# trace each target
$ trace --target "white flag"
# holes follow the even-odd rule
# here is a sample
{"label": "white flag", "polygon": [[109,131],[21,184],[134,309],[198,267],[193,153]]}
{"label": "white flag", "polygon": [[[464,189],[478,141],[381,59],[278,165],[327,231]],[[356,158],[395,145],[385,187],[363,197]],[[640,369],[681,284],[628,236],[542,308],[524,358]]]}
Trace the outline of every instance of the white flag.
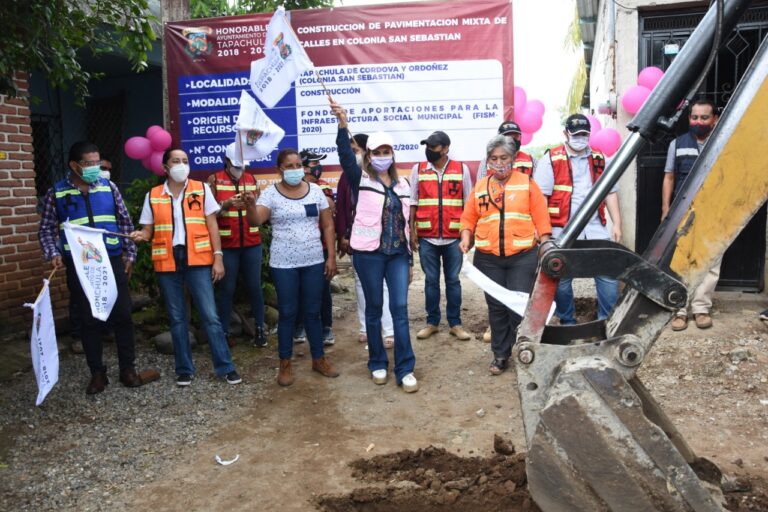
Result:
{"label": "white flag", "polygon": [[72,257],[79,280],[84,292],[90,303],[93,317],[103,321],[107,320],[117,299],[117,288],[114,274],[103,239],[103,234],[105,230],[76,225],[66,221],[63,225]]}
{"label": "white flag", "polygon": [[33,309],[33,322],[31,338],[31,355],[34,373],[38,384],[38,393],[36,401],[36,406],[40,405],[58,380],[59,372],[59,357],[49,289],[49,281],[45,279],[43,289],[34,304],[24,304]]}
{"label": "white flag", "polygon": [[250,80],[251,88],[257,98],[269,108],[274,107],[291,88],[291,84],[299,75],[308,70],[312,70],[314,66],[291,27],[287,20],[284,7],[280,6],[275,12],[267,28],[264,52],[264,58],[251,62],[251,69]]}
{"label": "white flag", "polygon": [[[482,272],[469,262],[469,258],[465,256],[463,261],[462,272],[481,289],[488,294],[522,317],[524,315],[530,294],[522,292],[510,290],[493,281]],[[548,322],[554,313],[555,305],[553,302],[547,317]]]}
{"label": "white flag", "polygon": [[[239,160],[241,153],[244,160],[259,160],[269,156],[283,138],[285,134],[284,130],[268,118],[256,101],[247,91],[243,90],[241,94],[238,120],[235,126],[236,141],[235,154]],[[242,143],[242,154],[240,147]]]}

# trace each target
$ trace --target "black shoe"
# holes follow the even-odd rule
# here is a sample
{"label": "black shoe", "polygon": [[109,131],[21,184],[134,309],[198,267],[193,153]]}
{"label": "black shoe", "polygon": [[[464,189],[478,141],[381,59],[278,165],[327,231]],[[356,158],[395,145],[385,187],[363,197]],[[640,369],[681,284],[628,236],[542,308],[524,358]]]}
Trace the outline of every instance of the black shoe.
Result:
{"label": "black shoe", "polygon": [[226,380],[230,385],[234,385],[238,384],[242,382],[242,378],[240,376],[236,371],[231,371],[233,372],[229,372],[226,376]]}
{"label": "black shoe", "polygon": [[178,375],[176,381],[178,386],[184,387],[189,386],[191,385],[192,381],[192,375],[188,374],[180,374],[182,375]]}
{"label": "black shoe", "polygon": [[760,313],[759,318],[761,320],[768,321],[768,309],[767,309]]}
{"label": "black shoe", "polygon": [[258,348],[262,348],[267,347],[267,338],[262,328],[256,328],[256,331],[254,335],[253,341],[253,345]]}

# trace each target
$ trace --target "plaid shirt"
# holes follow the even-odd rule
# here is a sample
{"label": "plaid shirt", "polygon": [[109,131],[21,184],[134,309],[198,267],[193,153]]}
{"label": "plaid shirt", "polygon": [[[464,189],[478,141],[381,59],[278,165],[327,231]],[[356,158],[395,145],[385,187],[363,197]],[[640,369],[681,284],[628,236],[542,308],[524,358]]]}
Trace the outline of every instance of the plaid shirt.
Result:
{"label": "plaid shirt", "polygon": [[[60,222],[56,211],[54,187],[51,187],[44,198],[43,210],[38,235],[44,257],[48,262],[57,256],[61,256],[61,251],[58,243]],[[118,188],[113,182],[109,181],[117,207],[116,216],[117,225],[120,233],[127,234],[133,231],[134,227],[127,209]],[[126,237],[122,241],[124,253],[130,262],[135,262],[137,251],[134,242]],[[72,187],[77,188],[68,176],[67,181]],[[99,182],[95,182],[88,187],[91,188],[97,186]]]}

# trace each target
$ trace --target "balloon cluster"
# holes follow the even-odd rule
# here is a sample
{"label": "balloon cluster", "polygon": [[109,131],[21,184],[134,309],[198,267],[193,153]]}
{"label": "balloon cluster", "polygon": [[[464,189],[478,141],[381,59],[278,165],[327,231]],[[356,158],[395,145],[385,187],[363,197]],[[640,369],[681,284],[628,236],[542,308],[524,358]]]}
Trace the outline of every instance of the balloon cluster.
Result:
{"label": "balloon cluster", "polygon": [[603,153],[607,156],[613,156],[621,145],[621,137],[618,131],[612,128],[603,128],[599,120],[594,115],[586,115],[590,123],[591,131],[589,141],[590,147]]}
{"label": "balloon cluster", "polygon": [[521,145],[525,146],[531,142],[534,133],[538,131],[543,125],[543,115],[545,111],[545,105],[539,100],[534,99],[528,100],[525,90],[521,87],[514,87],[514,101],[515,115],[514,120],[519,126],[522,132],[521,139]]}
{"label": "balloon cluster", "polygon": [[145,137],[137,136],[129,138],[124,145],[125,154],[130,158],[141,161],[144,167],[159,176],[163,176],[164,172],[162,158],[164,151],[170,147],[172,142],[172,138],[171,134],[160,126],[154,125],[148,128]]}
{"label": "balloon cluster", "polygon": [[621,104],[625,111],[631,114],[637,113],[645,102],[650,94],[664,74],[664,71],[657,67],[652,66],[642,69],[638,75],[636,84],[625,91],[621,98]]}

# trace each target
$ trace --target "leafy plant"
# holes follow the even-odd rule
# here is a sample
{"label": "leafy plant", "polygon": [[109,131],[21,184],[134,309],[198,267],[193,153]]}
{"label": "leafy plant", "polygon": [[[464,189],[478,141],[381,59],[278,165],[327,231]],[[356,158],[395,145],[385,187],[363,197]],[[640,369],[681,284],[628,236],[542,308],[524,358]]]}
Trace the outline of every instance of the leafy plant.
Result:
{"label": "leafy plant", "polygon": [[152,23],[158,20],[149,13],[148,0],[5,0],[0,11],[0,25],[4,28],[0,33],[0,93],[14,98],[18,93],[14,76],[17,71],[41,70],[45,73],[47,81],[55,87],[73,87],[76,102],[82,106],[88,94],[88,81],[102,75],[82,69],[78,52],[85,49],[96,55],[113,52],[118,48],[127,56],[136,72],[146,69],[148,54],[157,38]]}
{"label": "leafy plant", "polygon": [[[156,297],[159,291],[154,269],[151,258],[151,244],[147,243],[137,244],[137,258],[134,267],[130,285],[133,290],[144,291],[151,297]],[[137,229],[146,194],[155,186],[162,182],[155,174],[147,178],[134,180],[127,190],[126,205],[134,225]]]}
{"label": "leafy plant", "polygon": [[305,9],[319,7],[329,7],[333,6],[333,0],[288,0],[284,1],[280,0],[189,0],[190,14],[192,18],[203,18],[229,16],[258,13],[269,13],[275,11],[279,5],[283,5],[286,10]]}

